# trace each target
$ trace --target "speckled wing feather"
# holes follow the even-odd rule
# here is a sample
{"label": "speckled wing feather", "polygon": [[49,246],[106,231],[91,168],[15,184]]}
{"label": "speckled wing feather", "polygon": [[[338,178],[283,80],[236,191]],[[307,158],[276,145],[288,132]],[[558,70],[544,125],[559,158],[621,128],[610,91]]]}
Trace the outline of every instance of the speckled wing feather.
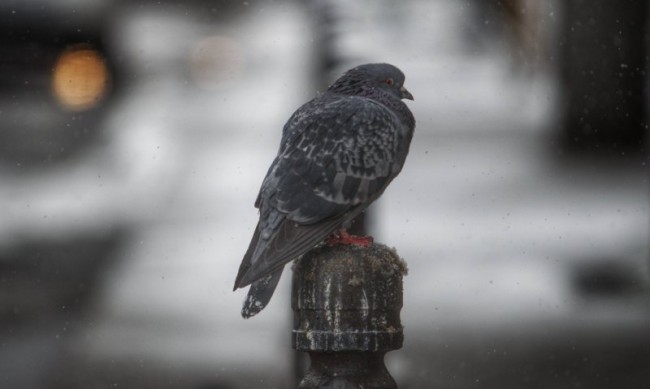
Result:
{"label": "speckled wing feather", "polygon": [[[263,182],[256,204],[260,209],[260,220],[236,278],[235,288],[242,287],[282,269],[283,265],[312,248],[342,224],[348,221],[362,211],[381,194],[389,183],[400,171],[407,153],[412,129],[400,121],[394,112],[378,102],[361,97],[326,94],[307,103],[294,114],[285,125],[280,149]],[[278,276],[273,281],[277,284]]]}

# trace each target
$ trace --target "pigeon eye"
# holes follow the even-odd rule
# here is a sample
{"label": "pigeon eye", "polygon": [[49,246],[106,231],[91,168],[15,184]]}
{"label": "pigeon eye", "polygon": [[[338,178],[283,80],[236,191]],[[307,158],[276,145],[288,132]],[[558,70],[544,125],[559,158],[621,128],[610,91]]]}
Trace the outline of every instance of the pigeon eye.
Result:
{"label": "pigeon eye", "polygon": [[392,86],[394,85],[394,80],[392,78],[388,78],[384,81],[387,85]]}

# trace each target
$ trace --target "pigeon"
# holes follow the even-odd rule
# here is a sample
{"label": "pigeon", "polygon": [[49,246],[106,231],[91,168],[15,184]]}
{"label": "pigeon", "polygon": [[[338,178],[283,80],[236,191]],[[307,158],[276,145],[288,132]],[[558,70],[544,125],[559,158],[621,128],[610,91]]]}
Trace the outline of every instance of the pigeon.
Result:
{"label": "pigeon", "polygon": [[255,205],[259,210],[259,220],[236,277],[234,290],[251,285],[241,311],[242,317],[249,318],[260,312],[269,302],[278,283],[285,264],[302,255],[327,239],[328,244],[354,244],[367,246],[372,244],[372,238],[349,235],[345,229],[348,223],[362,212],[381,195],[389,184],[401,171],[408,153],[415,126],[414,116],[402,99],[413,100],[413,96],[404,87],[405,76],[397,67],[384,63],[361,65],[347,71],[322,93],[296,110],[283,128],[279,150],[262,183]]}

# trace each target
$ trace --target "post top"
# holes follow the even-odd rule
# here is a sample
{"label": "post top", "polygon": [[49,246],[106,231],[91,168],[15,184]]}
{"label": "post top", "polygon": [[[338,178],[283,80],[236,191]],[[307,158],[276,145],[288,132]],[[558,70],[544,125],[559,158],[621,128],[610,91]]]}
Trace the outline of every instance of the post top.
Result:
{"label": "post top", "polygon": [[294,313],[293,344],[296,349],[304,351],[366,351],[393,350],[401,347],[403,340],[400,312],[402,305],[402,277],[408,271],[405,262],[397,255],[396,251],[384,245],[375,243],[371,248],[341,245],[332,247],[320,246],[307,253],[295,263],[293,271],[292,306]]}

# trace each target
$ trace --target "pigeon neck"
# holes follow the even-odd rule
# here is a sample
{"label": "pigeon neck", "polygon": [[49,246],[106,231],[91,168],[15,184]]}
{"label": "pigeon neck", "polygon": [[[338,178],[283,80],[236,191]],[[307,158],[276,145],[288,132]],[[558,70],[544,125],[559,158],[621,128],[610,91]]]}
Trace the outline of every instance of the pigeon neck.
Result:
{"label": "pigeon neck", "polygon": [[413,115],[406,104],[399,98],[381,89],[370,85],[366,85],[359,83],[341,83],[337,82],[328,88],[327,92],[342,95],[350,96],[365,97],[376,101],[384,105],[393,111],[402,121],[409,128],[414,128],[415,124],[415,120]]}

